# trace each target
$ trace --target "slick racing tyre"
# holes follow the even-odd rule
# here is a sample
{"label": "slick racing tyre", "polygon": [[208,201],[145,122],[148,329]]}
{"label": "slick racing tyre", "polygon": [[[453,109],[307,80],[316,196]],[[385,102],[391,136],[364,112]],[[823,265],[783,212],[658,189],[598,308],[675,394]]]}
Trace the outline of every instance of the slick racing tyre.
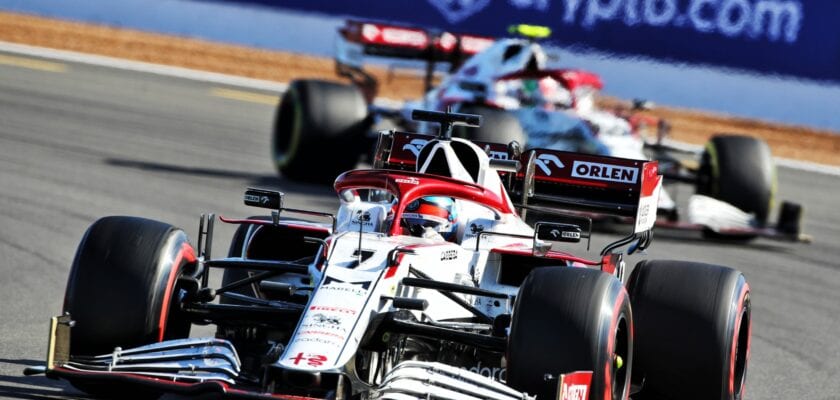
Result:
{"label": "slick racing tyre", "polygon": [[174,300],[177,278],[196,262],[194,250],[183,231],[167,224],[142,218],[113,216],[99,219],[88,229],[79,246],[72,267],[67,286],[64,311],[69,312],[75,323],[70,349],[73,355],[95,355],[112,352],[115,347],[129,348],[157,342],[170,338],[181,338],[189,336],[189,322],[181,319]]}
{"label": "slick racing tyre", "polygon": [[[515,302],[507,354],[507,382],[515,388],[541,398],[557,398],[557,374],[585,370],[594,371],[589,399],[596,400],[629,399],[631,366],[633,362],[633,319],[628,296],[621,282],[613,276],[597,270],[567,267],[546,267],[533,270],[522,284]],[[554,376],[554,380],[545,380],[547,374]]]}
{"label": "slick racing tyre", "polygon": [[516,140],[524,150],[527,140],[524,130],[515,115],[507,111],[479,105],[464,105],[457,111],[461,113],[482,115],[482,123],[480,127],[476,128],[472,128],[460,126],[456,126],[453,133],[454,136],[476,141],[506,144]]}
{"label": "slick racing tyre", "polygon": [[365,142],[365,134],[371,125],[367,110],[367,105],[361,92],[353,86],[331,82],[314,80],[298,80],[292,82],[282,97],[275,119],[272,148],[272,155],[279,172],[285,177],[295,180],[317,183],[331,183],[337,175],[354,167],[362,154],[370,148]]}
{"label": "slick racing tyre", "polygon": [[[195,253],[184,231],[167,224],[143,218],[112,216],[99,219],[86,232],[78,248],[67,284],[64,311],[69,313],[75,324],[72,330],[70,349],[72,356],[86,356],[112,353],[117,346],[126,349],[170,339],[189,337],[190,323],[181,313],[177,303],[179,276],[195,269]],[[84,381],[72,381],[73,385],[91,394],[105,395],[118,394],[123,398],[127,392],[117,384],[100,384]],[[154,393],[137,393],[137,397],[154,397]]]}
{"label": "slick racing tyre", "polygon": [[775,165],[768,145],[762,140],[746,136],[728,135],[714,136],[706,145],[701,159],[698,175],[697,194],[706,195],[730,204],[748,213],[754,213],[759,226],[765,226],[771,209],[776,186],[776,176]]}
{"label": "slick racing tyre", "polygon": [[637,264],[628,281],[628,289],[631,299],[635,321],[635,356],[633,368],[634,381],[644,381],[642,389],[645,398],[657,398],[695,400],[705,399],[740,400],[743,394],[750,349],[751,311],[749,286],[742,273],[729,268],[706,264],[676,261],[643,261]]}

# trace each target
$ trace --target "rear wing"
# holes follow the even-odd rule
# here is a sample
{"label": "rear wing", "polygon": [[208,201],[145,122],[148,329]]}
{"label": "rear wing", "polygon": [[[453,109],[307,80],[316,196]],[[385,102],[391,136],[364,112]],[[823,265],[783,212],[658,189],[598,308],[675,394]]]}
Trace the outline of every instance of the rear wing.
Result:
{"label": "rear wing", "polygon": [[371,22],[349,20],[339,31],[339,36],[336,43],[336,69],[339,75],[349,78],[364,91],[370,100],[374,97],[377,84],[375,79],[363,69],[365,56],[377,56],[411,60],[426,61],[426,70],[425,87],[427,92],[431,87],[435,63],[442,62],[451,63],[453,70],[468,58],[493,44],[495,39],[488,37],[436,31],[413,27]]}
{"label": "rear wing", "polygon": [[[535,148],[517,155],[516,147],[498,143],[474,142],[486,152],[491,159],[518,161],[520,166],[515,173],[505,166],[510,163],[491,163],[491,167],[499,165],[498,171],[507,183],[508,193],[517,206],[534,206],[557,207],[570,210],[599,213],[635,218],[635,233],[647,231],[652,228],[656,218],[657,204],[662,181],[656,161],[635,160]],[[436,137],[428,135],[392,131],[381,133],[375,156],[375,167],[402,170],[415,170],[416,159],[424,145]]]}

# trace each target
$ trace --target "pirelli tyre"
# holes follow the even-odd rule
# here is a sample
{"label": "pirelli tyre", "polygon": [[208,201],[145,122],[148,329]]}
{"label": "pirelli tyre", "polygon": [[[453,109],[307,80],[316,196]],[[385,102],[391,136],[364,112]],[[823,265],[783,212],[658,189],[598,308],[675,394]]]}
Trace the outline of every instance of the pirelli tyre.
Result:
{"label": "pirelli tyre", "polygon": [[742,400],[750,351],[751,317],[750,287],[742,273],[734,269],[713,265],[679,261],[641,261],[633,270],[627,282],[635,320],[635,356],[633,368],[634,381],[643,381],[642,398],[698,400],[703,399]]}
{"label": "pirelli tyre", "polygon": [[371,125],[366,102],[361,92],[354,86],[319,80],[296,80],[291,83],[281,99],[275,119],[272,148],[272,155],[278,171],[285,177],[295,180],[318,183],[331,183],[337,175],[354,167],[362,154],[371,147],[365,142],[365,134]]}
{"label": "pirelli tyre", "polygon": [[[190,321],[182,315],[176,301],[178,294],[177,283],[180,275],[194,271],[196,260],[195,253],[184,231],[164,223],[136,217],[112,216],[99,219],[90,226],[78,247],[67,283],[64,308],[75,322],[71,337],[70,351],[72,356],[86,356],[112,353],[115,347],[130,348],[171,339],[189,337]],[[73,385],[91,394],[106,395],[125,392],[113,384],[98,384],[85,381],[73,381]],[[136,397],[154,397],[154,393],[138,393]]]}
{"label": "pirelli tyre", "polygon": [[467,139],[477,141],[508,144],[512,141],[517,141],[524,149],[527,143],[527,137],[517,117],[508,111],[479,105],[465,105],[459,108],[458,112],[462,113],[482,115],[482,123],[480,127],[476,128],[469,128],[461,126],[456,126],[452,135]]}
{"label": "pirelli tyre", "polygon": [[[515,302],[507,352],[507,382],[515,388],[540,398],[557,399],[557,373],[586,370],[593,371],[591,391],[588,398],[594,400],[628,399],[634,350],[632,341],[633,319],[629,298],[621,282],[613,276],[594,269],[565,267],[545,267],[532,270],[521,286]],[[547,380],[547,374],[555,378]]]}
{"label": "pirelli tyre", "polygon": [[737,135],[719,135],[712,138],[706,145],[700,161],[697,185],[697,193],[715,198],[730,204],[748,213],[753,213],[759,226],[764,226],[767,222],[772,206],[776,189],[776,174],[775,165],[768,145],[760,139]]}

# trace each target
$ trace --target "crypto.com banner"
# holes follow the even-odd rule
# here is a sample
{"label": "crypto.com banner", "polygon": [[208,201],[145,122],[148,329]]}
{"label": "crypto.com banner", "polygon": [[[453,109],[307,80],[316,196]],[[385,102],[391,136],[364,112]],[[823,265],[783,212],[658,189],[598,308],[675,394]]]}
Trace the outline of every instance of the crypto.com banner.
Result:
{"label": "crypto.com banner", "polygon": [[643,55],[667,60],[719,65],[808,78],[840,81],[840,1],[836,0],[354,0],[226,0],[230,2],[244,2],[352,17],[405,23],[451,31],[499,36],[505,34],[507,25],[518,23],[530,23],[550,26],[554,31],[552,41],[565,46],[583,46],[622,55]]}

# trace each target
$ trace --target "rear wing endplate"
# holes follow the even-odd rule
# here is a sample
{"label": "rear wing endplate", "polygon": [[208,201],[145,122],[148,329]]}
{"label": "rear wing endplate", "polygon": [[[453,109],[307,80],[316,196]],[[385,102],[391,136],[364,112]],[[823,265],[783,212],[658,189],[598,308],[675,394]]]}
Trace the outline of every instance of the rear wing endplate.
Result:
{"label": "rear wing endplate", "polygon": [[[519,155],[510,150],[516,147],[505,144],[481,142],[473,142],[486,151],[491,159],[519,161],[521,166],[515,174],[499,168],[499,172],[505,179],[509,195],[518,206],[546,206],[578,211],[601,213],[635,218],[635,233],[650,230],[655,222],[658,200],[662,179],[656,161],[636,160],[544,149],[531,149]],[[435,137],[421,134],[390,131],[381,133],[375,156],[375,166],[379,168],[415,171],[416,159],[424,145]]]}

